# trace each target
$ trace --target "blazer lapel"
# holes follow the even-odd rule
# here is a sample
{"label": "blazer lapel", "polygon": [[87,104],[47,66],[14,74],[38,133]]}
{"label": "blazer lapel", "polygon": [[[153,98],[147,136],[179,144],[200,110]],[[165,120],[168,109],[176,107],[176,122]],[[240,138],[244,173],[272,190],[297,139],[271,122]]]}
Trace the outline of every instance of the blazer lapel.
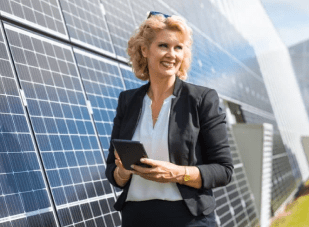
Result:
{"label": "blazer lapel", "polygon": [[144,97],[151,83],[147,83],[141,87],[136,91],[128,104],[128,109],[126,114],[127,118],[125,122],[127,122],[127,123],[122,134],[123,135],[123,139],[131,140],[133,137],[136,128],[140,118],[142,112],[143,102]]}
{"label": "blazer lapel", "polygon": [[169,157],[171,163],[184,165],[187,161],[187,157],[184,157],[185,155],[184,149],[182,145],[182,141],[180,141],[181,135],[184,131],[184,125],[187,121],[187,116],[184,115],[188,114],[184,111],[187,107],[185,99],[187,98],[183,94],[182,87],[184,82],[176,76],[176,80],[173,95],[176,96],[172,101],[170,112],[169,124],[168,133],[168,139]]}

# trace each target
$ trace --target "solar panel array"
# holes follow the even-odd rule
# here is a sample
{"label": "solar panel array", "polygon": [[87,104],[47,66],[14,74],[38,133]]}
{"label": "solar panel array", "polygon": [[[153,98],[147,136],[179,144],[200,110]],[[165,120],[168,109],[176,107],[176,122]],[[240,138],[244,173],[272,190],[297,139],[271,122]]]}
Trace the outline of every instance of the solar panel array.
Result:
{"label": "solar panel array", "polygon": [[[188,82],[213,87],[223,96],[260,110],[253,116],[252,111],[243,111],[248,123],[272,123],[276,128],[276,123],[254,52],[248,42],[212,5],[210,1],[193,1],[191,9],[186,1],[94,0],[8,0],[0,2],[1,26],[0,49],[0,226],[121,226],[121,214],[113,209],[113,205],[121,191],[111,186],[104,175],[111,131],[118,97],[121,91],[138,87],[146,83],[135,77],[130,67],[126,65],[128,58],[126,52],[127,42],[136,27],[145,19],[147,11],[154,10],[161,11],[167,14],[180,14],[187,18],[193,29],[194,38],[192,67],[189,76]],[[216,217],[218,226],[254,226],[258,221],[246,175],[231,132],[228,133],[235,167],[233,179],[229,187],[214,189],[217,204]],[[275,211],[296,186],[299,174],[296,163],[290,166],[291,154],[285,150],[279,132],[275,130],[274,154],[280,154],[274,158],[273,179],[278,179],[274,184],[272,209]],[[271,117],[263,117],[265,112]],[[206,14],[201,10],[207,10]]]}

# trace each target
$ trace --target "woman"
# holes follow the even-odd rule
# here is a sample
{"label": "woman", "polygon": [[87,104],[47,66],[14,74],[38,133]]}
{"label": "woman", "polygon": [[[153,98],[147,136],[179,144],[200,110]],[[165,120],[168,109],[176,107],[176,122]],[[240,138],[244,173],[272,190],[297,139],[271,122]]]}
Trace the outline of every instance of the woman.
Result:
{"label": "woman", "polygon": [[153,167],[145,168],[138,166],[132,166],[133,170],[129,171],[124,168],[111,142],[107,162],[106,175],[111,184],[124,190],[113,207],[117,210],[122,212],[122,227],[133,226],[155,226],[159,227],[170,226],[216,226],[214,213],[215,203],[211,188],[227,185],[231,180],[233,169],[226,129],[225,114],[221,112],[218,95],[215,90],[187,83],[183,81],[187,76],[187,71],[190,65],[192,38],[191,30],[183,19],[177,16],[170,16],[156,12],[150,12],[149,16],[140,26],[136,34],[131,37],[128,43],[128,52],[135,75],[142,80],[149,80],[149,83],[139,88],[122,92],[119,97],[118,106],[111,138],[135,140],[141,141],[144,145],[149,158],[140,161]]}

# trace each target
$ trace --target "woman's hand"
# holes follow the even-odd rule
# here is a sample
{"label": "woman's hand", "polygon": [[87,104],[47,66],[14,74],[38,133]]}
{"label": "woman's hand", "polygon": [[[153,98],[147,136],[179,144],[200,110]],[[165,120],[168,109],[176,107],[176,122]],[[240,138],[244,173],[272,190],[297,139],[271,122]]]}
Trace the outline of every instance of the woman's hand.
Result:
{"label": "woman's hand", "polygon": [[164,183],[173,182],[178,183],[182,182],[183,177],[185,173],[185,168],[166,161],[160,161],[146,158],[142,158],[141,161],[143,163],[151,166],[153,167],[149,168],[141,167],[137,165],[133,165],[133,169],[132,173],[136,174],[148,180]]}
{"label": "woman's hand", "polygon": [[115,159],[115,163],[119,169],[118,168],[118,173],[120,176],[120,178],[125,179],[129,179],[131,176],[132,175],[132,171],[130,170],[125,169],[122,163],[116,150],[114,150]]}

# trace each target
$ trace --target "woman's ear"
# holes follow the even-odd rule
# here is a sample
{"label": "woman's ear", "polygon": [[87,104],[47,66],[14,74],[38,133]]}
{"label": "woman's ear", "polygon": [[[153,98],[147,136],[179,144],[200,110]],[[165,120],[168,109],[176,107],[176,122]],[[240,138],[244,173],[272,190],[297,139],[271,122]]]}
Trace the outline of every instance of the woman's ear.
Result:
{"label": "woman's ear", "polygon": [[147,58],[148,49],[146,45],[142,45],[141,48],[141,50],[143,57]]}

